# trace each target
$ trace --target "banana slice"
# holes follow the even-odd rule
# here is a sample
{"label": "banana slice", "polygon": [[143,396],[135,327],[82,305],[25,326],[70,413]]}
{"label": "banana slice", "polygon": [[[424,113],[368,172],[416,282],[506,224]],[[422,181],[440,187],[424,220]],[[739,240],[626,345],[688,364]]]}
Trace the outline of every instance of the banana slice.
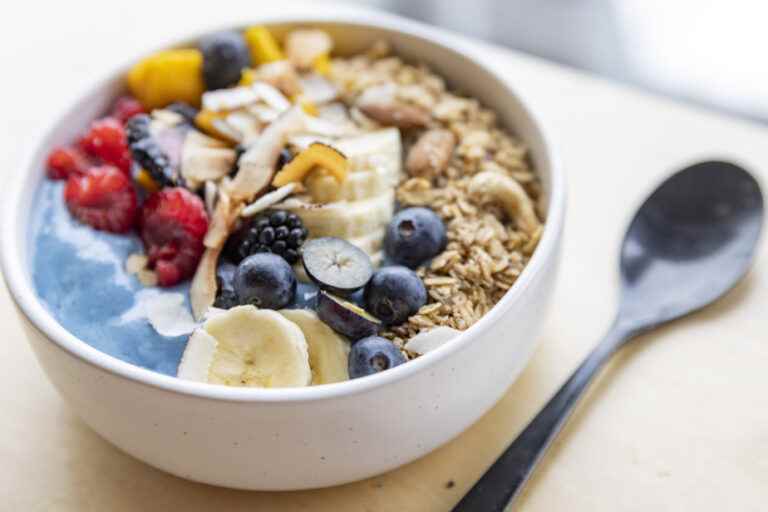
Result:
{"label": "banana slice", "polygon": [[230,386],[251,387],[292,387],[309,385],[312,379],[310,367],[307,342],[302,331],[297,325],[275,311],[259,310],[252,306],[238,306],[207,320],[203,327],[191,335],[177,374],[180,378]]}
{"label": "banana slice", "polygon": [[340,183],[337,179],[327,173],[313,172],[304,182],[313,202],[318,203],[327,203],[344,200],[351,201],[370,198],[385,193],[392,187],[388,176],[383,168],[378,168],[369,170],[354,170],[349,173],[344,181]]}
{"label": "banana slice", "polygon": [[302,220],[305,226],[313,237],[333,236],[345,239],[355,238],[372,232],[386,225],[392,217],[394,209],[394,190],[389,190],[385,193],[368,199],[357,201],[342,201],[324,204],[314,204],[297,198],[293,198],[281,203],[279,207],[296,213]]}
{"label": "banana slice", "polygon": [[325,384],[344,381],[349,379],[348,368],[348,356],[350,348],[350,342],[339,335],[317,317],[314,311],[293,309],[295,310],[282,310],[278,312],[300,327],[307,341],[309,353],[309,363],[312,373],[312,385]]}

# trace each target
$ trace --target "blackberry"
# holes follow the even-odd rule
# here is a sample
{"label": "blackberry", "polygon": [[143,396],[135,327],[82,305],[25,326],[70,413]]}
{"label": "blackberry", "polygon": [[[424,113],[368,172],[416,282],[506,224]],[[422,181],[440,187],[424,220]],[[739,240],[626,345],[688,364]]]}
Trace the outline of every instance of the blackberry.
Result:
{"label": "blackberry", "polygon": [[291,264],[298,262],[300,254],[300,249],[309,234],[301,220],[296,214],[281,210],[264,211],[264,213],[245,223],[230,236],[225,247],[225,256],[234,263],[238,263],[252,254],[269,252],[280,256]]}
{"label": "blackberry", "polygon": [[175,172],[167,154],[151,134],[150,129],[151,118],[146,114],[137,114],[130,118],[126,125],[127,139],[133,160],[141,167],[147,170],[153,178],[162,186],[172,186],[176,184]]}

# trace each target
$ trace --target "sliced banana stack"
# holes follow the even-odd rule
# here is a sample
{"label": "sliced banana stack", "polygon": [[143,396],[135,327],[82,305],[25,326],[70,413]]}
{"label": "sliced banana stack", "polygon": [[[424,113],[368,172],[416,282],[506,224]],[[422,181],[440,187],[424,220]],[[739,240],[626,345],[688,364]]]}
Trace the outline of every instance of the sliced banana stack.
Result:
{"label": "sliced banana stack", "polygon": [[[290,198],[278,207],[293,211],[299,216],[313,237],[331,236],[345,239],[357,245],[371,256],[375,262],[381,259],[380,252],[384,229],[394,214],[395,190],[402,171],[402,149],[400,133],[395,127],[334,140],[323,139],[324,143],[331,145],[343,153],[349,161],[349,172],[346,179],[340,184],[333,176],[315,172],[306,181],[307,195]],[[304,149],[319,138],[300,133],[288,140],[297,149]]]}
{"label": "sliced banana stack", "polygon": [[252,306],[239,306],[212,317],[190,337],[178,370],[178,378],[229,386],[270,388],[308,386],[312,380],[307,341],[301,329],[294,323],[275,311],[259,310]]}
{"label": "sliced banana stack", "polygon": [[350,343],[321,321],[313,311],[303,310],[260,310],[252,306],[239,306],[228,310],[216,310],[216,314],[208,315],[205,324],[194,332],[189,339],[178,370],[178,377],[187,380],[240,387],[297,387],[338,382],[348,380],[348,358]]}
{"label": "sliced banana stack", "polygon": [[325,384],[344,381],[349,379],[348,368],[348,356],[350,349],[350,342],[338,334],[322,321],[318,317],[314,311],[294,309],[296,310],[282,310],[278,312],[300,327],[307,342],[309,350],[309,363],[312,374],[312,385]]}

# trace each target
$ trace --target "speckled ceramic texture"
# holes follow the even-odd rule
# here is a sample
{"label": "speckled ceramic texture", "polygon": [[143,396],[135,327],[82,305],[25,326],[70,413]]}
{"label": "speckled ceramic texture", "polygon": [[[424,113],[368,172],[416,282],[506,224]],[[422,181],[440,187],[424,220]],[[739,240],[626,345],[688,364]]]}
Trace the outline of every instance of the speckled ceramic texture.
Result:
{"label": "speckled ceramic texture", "polygon": [[30,208],[44,178],[40,170],[49,147],[70,140],[107,107],[120,89],[126,68],[122,68],[87,93],[59,119],[43,139],[6,198],[3,220],[1,253],[3,271],[40,364],[63,398],[95,431],[126,452],[154,466],[184,478],[235,488],[285,490],[335,485],[375,475],[414,460],[457,436],[495,403],[524,368],[534,350],[556,274],[565,203],[563,179],[545,135],[519,95],[494,72],[464,54],[460,42],[444,32],[388,16],[377,18],[327,16],[323,17],[247,20],[271,25],[277,32],[297,23],[319,25],[331,32],[341,53],[356,53],[378,38],[388,39],[399,54],[411,60],[428,62],[455,87],[494,108],[503,122],[530,145],[534,163],[542,178],[548,203],[546,227],[539,247],[517,283],[491,312],[455,340],[412,362],[374,376],[338,384],[292,389],[234,389],[184,381],[122,361],[83,342],[62,326],[36,296],[30,262]]}

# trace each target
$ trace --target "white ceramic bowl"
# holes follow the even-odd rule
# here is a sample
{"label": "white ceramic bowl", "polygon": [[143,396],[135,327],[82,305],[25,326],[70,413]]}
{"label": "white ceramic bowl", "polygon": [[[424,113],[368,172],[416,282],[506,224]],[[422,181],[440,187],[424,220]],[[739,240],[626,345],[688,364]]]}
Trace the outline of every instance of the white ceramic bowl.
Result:
{"label": "white ceramic bowl", "polygon": [[516,93],[494,71],[463,55],[460,43],[450,35],[416,23],[393,20],[374,21],[354,17],[257,20],[271,24],[278,31],[296,22],[319,25],[333,33],[340,54],[362,50],[379,37],[389,40],[399,54],[411,60],[426,62],[448,79],[451,85],[482,100],[499,114],[500,119],[528,143],[548,201],[546,225],[540,245],[517,283],[485,317],[455,340],[414,361],[378,375],[337,384],[291,389],[249,389],[221,387],[179,380],[128,364],[94,349],[65,330],[40,304],[30,278],[29,216],[34,192],[43,178],[43,163],[49,147],[72,140],[90,121],[104,111],[121,88],[126,68],[120,69],[85,95],[52,127],[8,198],[3,218],[2,268],[37,358],[50,379],[66,401],[89,426],[120,449],[156,467],[182,477],[216,485],[247,489],[282,490],[329,486],[365,478],[397,467],[428,453],[461,433],[496,403],[525,366],[534,349],[556,273],[564,211],[564,181],[540,126]]}

